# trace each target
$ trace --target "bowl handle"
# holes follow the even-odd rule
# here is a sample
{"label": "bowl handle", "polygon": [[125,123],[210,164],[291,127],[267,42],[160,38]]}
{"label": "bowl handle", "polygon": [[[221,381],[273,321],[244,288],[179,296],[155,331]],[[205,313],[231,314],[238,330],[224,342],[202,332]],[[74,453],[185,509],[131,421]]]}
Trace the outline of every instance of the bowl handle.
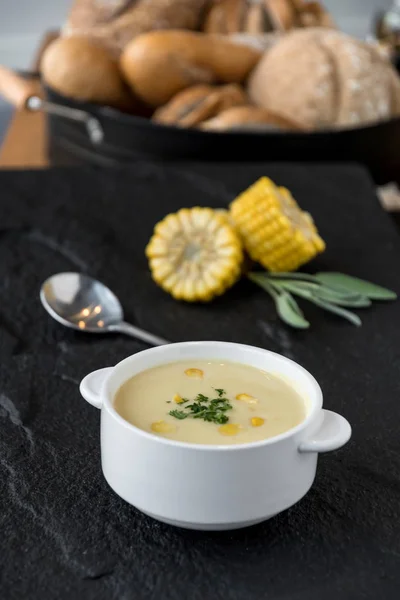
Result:
{"label": "bowl handle", "polygon": [[310,439],[301,443],[299,447],[299,452],[327,452],[335,450],[347,443],[351,436],[351,427],[349,423],[345,418],[338,414],[327,410],[323,410],[323,419],[319,428]]}
{"label": "bowl handle", "polygon": [[101,394],[103,385],[106,379],[113,369],[113,367],[108,367],[93,372],[87,375],[80,383],[80,392],[84,399],[92,405],[100,409],[102,405],[102,398]]}

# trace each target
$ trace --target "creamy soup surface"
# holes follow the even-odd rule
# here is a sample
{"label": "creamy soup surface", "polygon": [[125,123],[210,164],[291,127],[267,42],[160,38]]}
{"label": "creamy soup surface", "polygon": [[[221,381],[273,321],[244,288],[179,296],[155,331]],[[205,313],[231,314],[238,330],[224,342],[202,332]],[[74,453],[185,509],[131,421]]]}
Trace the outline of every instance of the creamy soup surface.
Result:
{"label": "creamy soup surface", "polygon": [[116,393],[114,404],[116,411],[127,421],[145,431],[174,440],[200,444],[229,445],[253,442],[276,436],[296,426],[303,421],[306,415],[305,403],[300,395],[286,382],[273,374],[242,364],[221,361],[192,360],[170,363],[144,371],[128,380]]}

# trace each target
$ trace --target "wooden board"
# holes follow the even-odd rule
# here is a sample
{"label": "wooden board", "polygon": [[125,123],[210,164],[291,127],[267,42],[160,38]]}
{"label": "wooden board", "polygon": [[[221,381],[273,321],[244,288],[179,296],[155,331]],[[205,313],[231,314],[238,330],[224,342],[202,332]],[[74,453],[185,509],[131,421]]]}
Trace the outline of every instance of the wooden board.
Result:
{"label": "wooden board", "polygon": [[[14,114],[3,144],[0,150],[0,168],[42,168],[50,166],[47,156],[47,144],[46,119],[43,113],[34,113],[24,110],[16,110]],[[39,71],[41,58],[48,45],[58,37],[59,31],[50,31],[45,34],[38,50],[32,64],[32,70],[35,74]],[[35,83],[35,91],[39,96],[41,93],[41,87],[38,79]]]}
{"label": "wooden board", "polygon": [[[0,168],[43,168],[49,166],[46,149],[47,144],[46,131],[46,119],[44,114],[40,112],[33,113],[24,109],[16,111],[13,117],[0,152]],[[37,93],[40,93],[40,83],[36,82]]]}

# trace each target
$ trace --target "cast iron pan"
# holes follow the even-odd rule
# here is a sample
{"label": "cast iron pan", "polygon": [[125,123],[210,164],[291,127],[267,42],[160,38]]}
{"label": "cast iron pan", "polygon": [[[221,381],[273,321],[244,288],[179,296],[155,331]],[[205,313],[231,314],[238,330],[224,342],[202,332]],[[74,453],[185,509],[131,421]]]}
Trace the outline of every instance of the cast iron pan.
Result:
{"label": "cast iron pan", "polygon": [[64,97],[45,85],[46,101],[35,96],[31,84],[14,73],[0,67],[0,93],[15,105],[30,110],[44,110],[48,114],[50,154],[62,157],[60,162],[67,163],[109,165],[125,163],[145,158],[166,160],[243,161],[339,162],[348,161],[362,163],[368,168],[377,183],[398,180],[400,171],[400,117],[364,127],[306,133],[269,131],[249,131],[218,133],[160,125],[142,117],[125,114],[111,108],[80,102]]}

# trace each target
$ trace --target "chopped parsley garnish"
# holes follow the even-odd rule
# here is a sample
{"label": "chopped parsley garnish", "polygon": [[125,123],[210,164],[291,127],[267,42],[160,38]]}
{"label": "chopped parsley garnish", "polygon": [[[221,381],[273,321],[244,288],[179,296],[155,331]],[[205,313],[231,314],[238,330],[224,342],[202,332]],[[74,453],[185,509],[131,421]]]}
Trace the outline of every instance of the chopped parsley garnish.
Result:
{"label": "chopped parsley garnish", "polygon": [[190,414],[183,412],[185,411],[177,410],[176,409],[169,412],[170,415],[180,420],[182,420],[188,417],[189,415]]}
{"label": "chopped parsley garnish", "polygon": [[208,397],[204,395],[199,393],[196,398],[196,401],[201,402],[206,402],[210,399]]}
{"label": "chopped parsley garnish", "polygon": [[[229,400],[224,396],[226,392],[222,389],[216,389],[218,396],[217,398],[210,398],[202,394],[198,394],[191,404],[187,404],[183,410],[173,410],[169,412],[169,415],[181,420],[190,417],[196,419],[201,419],[207,422],[212,422],[218,424],[224,424],[228,422],[229,418],[225,413],[233,408]],[[189,400],[185,398],[185,403],[189,402]]]}

